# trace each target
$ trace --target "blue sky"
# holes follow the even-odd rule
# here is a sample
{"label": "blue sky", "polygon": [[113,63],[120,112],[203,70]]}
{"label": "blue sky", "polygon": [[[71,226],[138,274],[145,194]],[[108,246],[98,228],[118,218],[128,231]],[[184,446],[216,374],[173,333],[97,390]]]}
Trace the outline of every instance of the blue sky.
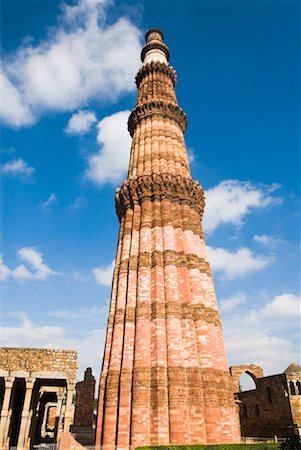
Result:
{"label": "blue sky", "polygon": [[298,35],[301,27],[298,1],[123,1],[79,1],[62,3],[54,1],[2,0],[3,109],[0,113],[2,123],[1,146],[2,209],[1,224],[1,344],[8,346],[62,347],[79,350],[79,378],[87,365],[99,374],[106,325],[112,266],[115,255],[119,223],[114,208],[114,191],[126,177],[130,140],[126,127],[127,116],[137,100],[134,77],[140,64],[139,58],[145,30],[153,26],[162,28],[178,78],[176,90],[179,103],[188,116],[189,124],[185,137],[191,163],[193,177],[201,182],[206,192],[207,203],[204,226],[223,323],[229,364],[259,363],[267,374],[282,372],[300,353],[300,324],[299,145]]}

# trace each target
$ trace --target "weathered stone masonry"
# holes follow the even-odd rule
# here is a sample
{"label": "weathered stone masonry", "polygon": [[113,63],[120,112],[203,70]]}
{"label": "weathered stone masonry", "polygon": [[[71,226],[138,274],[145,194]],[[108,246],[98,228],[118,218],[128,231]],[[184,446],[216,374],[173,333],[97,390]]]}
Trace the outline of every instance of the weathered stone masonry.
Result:
{"label": "weathered stone masonry", "polygon": [[[240,411],[241,432],[242,436],[252,436],[272,438],[275,436],[282,437],[293,434],[301,436],[301,366],[296,364],[291,364],[283,373],[264,377],[263,371],[260,367],[252,365],[232,366],[230,370],[234,383]],[[254,380],[256,388],[248,391],[239,392],[238,385],[239,376],[244,372],[248,373]]]}
{"label": "weathered stone masonry", "polygon": [[233,397],[233,385],[228,371],[221,325],[210,266],[207,257],[201,222],[205,203],[202,187],[191,178],[184,135],[187,124],[186,116],[178,106],[174,89],[176,78],[175,70],[168,65],[169,53],[160,30],[152,29],[146,35],[147,42],[141,53],[143,65],[136,77],[138,96],[136,107],[129,117],[128,126],[132,139],[128,177],[116,194],[116,209],[120,222],[119,238],[114,272],[106,341],[100,385],[96,444],[108,449],[151,444],[175,444],[237,442],[239,438],[238,416]]}
{"label": "weathered stone masonry", "polygon": [[49,441],[50,435],[53,443],[58,441],[61,431],[69,431],[71,420],[71,408],[75,382],[77,363],[77,352],[65,350],[13,348],[0,348],[0,448],[5,450],[11,447],[16,447],[20,450],[29,448],[33,445]]}

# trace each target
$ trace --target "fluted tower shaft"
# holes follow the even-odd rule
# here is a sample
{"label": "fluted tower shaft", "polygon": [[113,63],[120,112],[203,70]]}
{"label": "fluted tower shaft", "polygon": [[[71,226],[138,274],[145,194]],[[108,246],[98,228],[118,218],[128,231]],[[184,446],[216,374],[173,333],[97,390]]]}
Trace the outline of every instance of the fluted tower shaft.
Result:
{"label": "fluted tower shaft", "polygon": [[138,92],[137,103],[129,118],[128,127],[132,140],[128,177],[116,194],[116,208],[120,223],[120,228],[100,386],[96,443],[108,449],[142,445],[238,442],[239,438],[238,417],[233,397],[233,390],[226,359],[223,336],[210,266],[207,257],[201,223],[204,207],[203,188],[191,177],[184,137],[187,121],[185,114],[178,106],[174,88],[176,81],[175,70],[168,64],[169,53],[160,30],[152,29],[146,33],[146,43],[141,55],[143,64],[136,77]]}

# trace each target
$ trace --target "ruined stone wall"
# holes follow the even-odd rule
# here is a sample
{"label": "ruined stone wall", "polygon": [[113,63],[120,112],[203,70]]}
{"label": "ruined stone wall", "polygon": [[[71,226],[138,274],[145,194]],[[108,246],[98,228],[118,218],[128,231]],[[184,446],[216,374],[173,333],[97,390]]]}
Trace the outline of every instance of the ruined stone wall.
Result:
{"label": "ruined stone wall", "polygon": [[93,422],[93,408],[95,388],[95,379],[89,367],[85,372],[84,380],[76,384],[76,397],[75,410],[74,427],[85,427],[92,428]]}
{"label": "ruined stone wall", "polygon": [[257,389],[238,393],[237,396],[241,402],[239,405],[240,409],[241,429],[242,436],[272,437],[275,435],[282,438],[292,431],[293,422],[290,404],[290,398],[286,388],[286,378],[284,374],[277,375],[261,378],[256,380]]}
{"label": "ruined stone wall", "polygon": [[287,389],[287,393],[289,397],[290,406],[292,419],[294,426],[295,424],[295,433],[297,428],[300,436],[301,436],[301,372],[292,374],[294,373],[285,374],[286,378]]}
{"label": "ruined stone wall", "polygon": [[39,349],[37,348],[32,349],[26,348],[0,348],[0,369],[8,372],[17,371],[24,371],[29,373],[42,371],[45,372],[65,372],[65,373],[70,381],[75,381],[77,364],[77,351],[67,350]]}

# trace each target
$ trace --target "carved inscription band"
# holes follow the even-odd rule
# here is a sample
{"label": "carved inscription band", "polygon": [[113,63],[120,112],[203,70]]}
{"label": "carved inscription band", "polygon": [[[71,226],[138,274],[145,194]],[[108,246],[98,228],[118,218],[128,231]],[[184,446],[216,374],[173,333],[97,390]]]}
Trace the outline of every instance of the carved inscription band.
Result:
{"label": "carved inscription band", "polygon": [[204,193],[202,188],[199,183],[193,180],[167,174],[155,174],[151,175],[145,175],[133,180],[127,180],[123,185],[116,193],[116,209],[119,219],[120,219],[125,212],[127,208],[134,208],[134,204],[137,203],[141,204],[142,200],[163,200],[164,198],[181,203],[187,204],[196,210],[202,216],[205,206]]}
{"label": "carved inscription band", "polygon": [[128,120],[128,130],[132,138],[137,125],[141,120],[154,115],[158,115],[169,118],[177,123],[181,128],[184,134],[188,122],[185,114],[180,107],[174,104],[170,103],[166,103],[160,100],[145,103],[141,106],[137,106],[131,113]]}
{"label": "carved inscription band", "polygon": [[173,85],[177,84],[176,83],[176,73],[172,66],[167,66],[167,65],[161,62],[155,61],[157,62],[153,61],[152,62],[145,65],[141,67],[137,74],[135,79],[137,87],[139,88],[139,86],[142,80],[145,76],[150,74],[154,72],[159,72],[167,75],[172,81]]}
{"label": "carved inscription band", "polygon": [[[168,384],[171,388],[185,385],[188,387],[202,388],[202,392],[206,406],[220,406],[233,408],[233,403],[232,396],[228,394],[232,391],[232,387],[229,383],[229,373],[224,371],[209,368],[189,367],[176,366],[174,367],[160,367],[136,367],[131,370],[109,370],[107,376],[107,389],[106,396],[108,403],[112,402],[116,395],[120,379],[124,377],[128,382],[132,382],[132,386],[138,388],[143,387],[151,389],[157,386],[166,386],[168,379]],[[188,399],[191,405],[200,403],[200,399],[198,389],[196,389],[195,395]],[[174,397],[169,399],[172,403],[180,401],[181,397],[177,398],[177,389],[171,389],[169,393]],[[220,387],[216,391],[216,382]]]}
{"label": "carved inscription band", "polygon": [[163,304],[154,299],[151,303],[139,301],[135,307],[117,308],[115,311],[115,316],[110,317],[110,320],[116,324],[123,324],[125,316],[126,318],[126,322],[134,322],[138,319],[152,320],[161,319],[166,320],[170,318],[175,318],[183,320],[187,320],[200,321],[213,324],[216,326],[221,327],[221,323],[218,311],[209,307],[207,307],[203,304],[180,303],[169,301]]}
{"label": "carved inscription band", "polygon": [[194,254],[187,254],[184,252],[177,252],[173,250],[168,250],[162,251],[156,250],[152,252],[140,252],[138,256],[131,256],[128,258],[121,260],[119,264],[116,263],[114,271],[119,273],[124,272],[128,272],[128,270],[132,270],[136,271],[138,268],[143,267],[151,268],[156,266],[163,267],[170,265],[178,267],[186,267],[188,270],[193,269],[198,269],[201,273],[205,273],[212,278],[212,274],[209,263],[203,258],[201,258]]}

